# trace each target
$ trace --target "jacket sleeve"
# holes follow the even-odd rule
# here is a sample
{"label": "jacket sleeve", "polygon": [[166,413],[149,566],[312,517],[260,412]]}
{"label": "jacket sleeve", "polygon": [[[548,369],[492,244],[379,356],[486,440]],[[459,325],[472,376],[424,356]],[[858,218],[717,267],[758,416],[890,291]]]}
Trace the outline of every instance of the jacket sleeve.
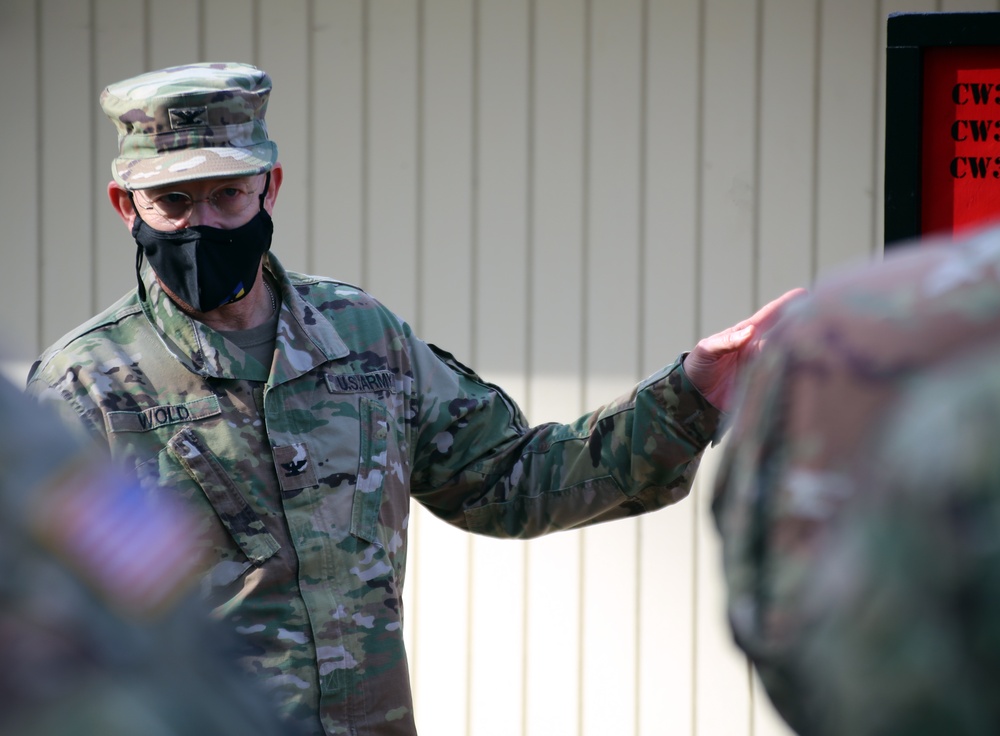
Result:
{"label": "jacket sleeve", "polygon": [[684,373],[682,358],[638,384],[632,391],[569,424],[544,424],[530,428],[519,408],[501,389],[486,383],[447,354],[427,345],[430,351],[416,357],[417,400],[412,495],[442,519],[470,531],[497,537],[525,538],[644,513],[673,503],[687,496],[703,450],[719,429],[721,414],[703,398]]}

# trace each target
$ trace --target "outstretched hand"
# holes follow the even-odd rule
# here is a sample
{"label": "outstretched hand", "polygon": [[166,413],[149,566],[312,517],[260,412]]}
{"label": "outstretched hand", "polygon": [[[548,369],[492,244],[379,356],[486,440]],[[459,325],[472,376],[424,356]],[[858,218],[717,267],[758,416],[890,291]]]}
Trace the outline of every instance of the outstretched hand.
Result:
{"label": "outstretched hand", "polygon": [[722,331],[701,339],[685,359],[684,369],[689,379],[706,399],[714,406],[724,412],[730,411],[731,396],[743,367],[759,352],[762,343],[754,337],[762,336],[770,326],[774,324],[787,304],[806,293],[805,289],[797,288],[789,291],[762,307],[750,317]]}

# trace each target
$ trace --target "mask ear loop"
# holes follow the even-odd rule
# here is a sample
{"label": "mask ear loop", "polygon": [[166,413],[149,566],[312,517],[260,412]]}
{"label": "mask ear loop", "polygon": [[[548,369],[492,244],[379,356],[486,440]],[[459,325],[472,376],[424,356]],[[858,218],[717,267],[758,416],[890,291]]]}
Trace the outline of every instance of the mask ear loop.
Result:
{"label": "mask ear loop", "polygon": [[259,196],[259,212],[265,212],[264,203],[267,194],[269,190],[270,178],[270,169],[266,173],[265,185]]}
{"label": "mask ear loop", "polygon": [[[140,301],[146,301],[147,294],[146,289],[141,277],[141,265],[143,257],[143,251],[141,246],[137,241],[136,246],[136,254],[135,265],[137,284],[137,289]],[[136,217],[132,227],[132,235],[134,239],[138,231],[141,218],[135,205],[134,200],[133,193],[130,189],[128,192],[131,204],[135,213]]]}
{"label": "mask ear loop", "polygon": [[270,169],[266,173],[265,187],[264,187],[259,196],[259,206],[260,210],[264,210],[264,201],[269,189],[270,177]]}

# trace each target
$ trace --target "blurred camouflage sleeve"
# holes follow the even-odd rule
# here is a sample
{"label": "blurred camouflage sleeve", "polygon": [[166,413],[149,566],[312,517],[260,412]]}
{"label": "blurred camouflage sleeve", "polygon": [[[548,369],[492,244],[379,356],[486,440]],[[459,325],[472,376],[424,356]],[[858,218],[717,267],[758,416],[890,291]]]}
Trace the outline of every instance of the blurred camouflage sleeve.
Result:
{"label": "blurred camouflage sleeve", "polygon": [[423,385],[455,384],[440,402],[435,391],[423,394],[420,404],[420,438],[416,445],[412,494],[441,518],[470,531],[494,536],[523,538],[639,514],[674,503],[687,495],[703,449],[717,432],[721,416],[688,381],[680,360],[646,379],[630,392],[569,424],[547,424],[529,427],[520,409],[500,388],[487,384],[448,354],[433,348],[417,364]]}

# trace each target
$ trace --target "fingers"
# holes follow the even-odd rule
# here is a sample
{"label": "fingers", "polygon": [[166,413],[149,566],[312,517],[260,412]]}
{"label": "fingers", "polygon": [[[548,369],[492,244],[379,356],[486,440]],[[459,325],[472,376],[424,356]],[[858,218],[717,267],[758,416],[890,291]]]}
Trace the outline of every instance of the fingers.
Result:
{"label": "fingers", "polygon": [[716,357],[742,349],[749,344],[751,340],[757,336],[762,338],[767,329],[776,321],[784,309],[790,302],[807,294],[806,289],[796,288],[785,293],[762,307],[750,317],[727,329],[703,339],[698,346],[705,355]]}
{"label": "fingers", "polygon": [[766,331],[777,319],[788,303],[805,295],[807,291],[801,288],[796,288],[785,293],[762,307],[750,317],[724,330],[701,339],[696,345],[691,357],[698,361],[716,359],[722,356],[743,350],[756,338],[759,347]]}
{"label": "fingers", "polygon": [[803,288],[796,288],[790,290],[763,306],[749,318],[737,324],[736,327],[739,328],[749,324],[754,324],[763,329],[765,329],[774,322],[789,303],[807,294],[807,290]]}
{"label": "fingers", "polygon": [[729,394],[741,365],[759,350],[763,343],[765,332],[777,319],[788,303],[807,294],[805,289],[798,288],[789,291],[765,305],[750,317],[727,329],[700,340],[684,362],[688,377],[708,401],[723,411],[728,411]]}

